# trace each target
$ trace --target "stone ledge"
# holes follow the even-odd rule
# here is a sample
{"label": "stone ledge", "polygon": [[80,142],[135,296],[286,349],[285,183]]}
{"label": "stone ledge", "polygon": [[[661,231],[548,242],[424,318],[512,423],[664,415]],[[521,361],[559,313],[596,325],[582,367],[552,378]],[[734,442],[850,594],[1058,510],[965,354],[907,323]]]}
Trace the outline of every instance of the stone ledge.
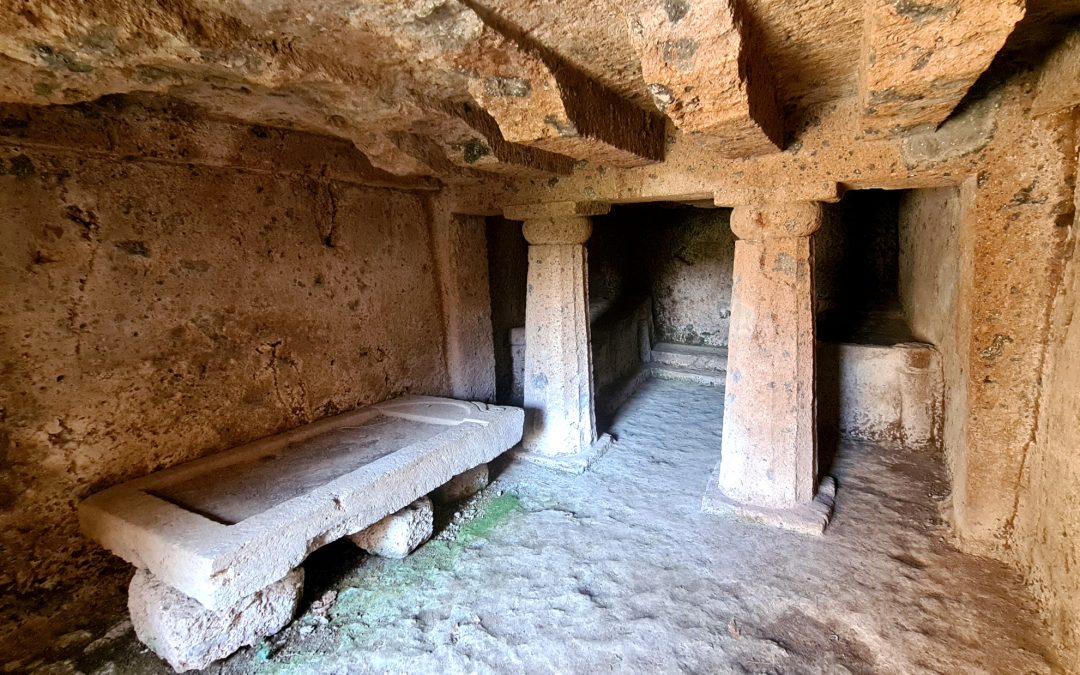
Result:
{"label": "stone ledge", "polygon": [[667,342],[657,342],[651,348],[651,363],[701,370],[710,370],[722,373],[726,371],[727,355],[727,347],[717,347]]}
{"label": "stone ledge", "polygon": [[702,500],[702,511],[708,514],[724,516],[744,522],[768,525],[800,533],[819,536],[823,534],[830,520],[834,506],[836,490],[835,480],[829,475],[821,479],[816,496],[813,501],[788,508],[774,508],[754,506],[732,500],[722,494],[719,485],[719,463],[710,476],[708,485]]}
{"label": "stone ledge", "polygon": [[645,371],[650,379],[657,379],[686,382],[703,386],[724,387],[726,380],[726,371],[717,371],[682,367],[663,364],[651,363],[646,365]]}
{"label": "stone ledge", "polygon": [[523,410],[428,396],[406,396],[313,422],[275,436],[189,462],[108,489],[81,502],[79,513],[84,533],[129,562],[149,570],[158,580],[199,601],[208,609],[227,607],[282,577],[322,545],[361,530],[436,489],[461,472],[491,460],[522,440]]}

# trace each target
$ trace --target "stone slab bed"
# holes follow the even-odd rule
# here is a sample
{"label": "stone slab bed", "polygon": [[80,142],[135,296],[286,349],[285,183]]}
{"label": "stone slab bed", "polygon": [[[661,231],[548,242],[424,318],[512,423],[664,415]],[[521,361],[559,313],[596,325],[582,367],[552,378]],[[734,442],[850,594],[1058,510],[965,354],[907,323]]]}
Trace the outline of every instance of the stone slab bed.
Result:
{"label": "stone slab bed", "polygon": [[81,527],[86,535],[166,585],[194,599],[208,610],[227,609],[285,577],[314,550],[329,542],[360,531],[445,484],[459,474],[487,462],[518,443],[522,436],[523,410],[433,397],[409,396],[349,412],[110,488],[82,502],[79,510]]}

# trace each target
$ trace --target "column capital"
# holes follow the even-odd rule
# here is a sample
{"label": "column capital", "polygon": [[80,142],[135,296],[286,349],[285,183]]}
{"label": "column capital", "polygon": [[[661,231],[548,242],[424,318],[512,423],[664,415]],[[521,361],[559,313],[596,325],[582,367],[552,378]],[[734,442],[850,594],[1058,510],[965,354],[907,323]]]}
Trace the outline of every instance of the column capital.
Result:
{"label": "column capital", "polygon": [[755,241],[772,238],[785,238],[808,237],[820,228],[822,221],[822,208],[820,202],[801,201],[799,202],[756,204],[736,207],[731,216],[730,225],[733,232],[739,239]]}
{"label": "column capital", "polygon": [[551,218],[538,218],[526,220],[522,228],[524,236],[530,245],[558,244],[573,245],[582,245],[591,237],[592,227],[591,221],[588,217],[580,216],[562,216]]}
{"label": "column capital", "polygon": [[610,204],[604,202],[584,201],[560,201],[554,202],[523,204],[505,206],[503,210],[505,218],[512,220],[525,221],[537,219],[554,220],[564,218],[584,217],[607,214],[610,210]]}

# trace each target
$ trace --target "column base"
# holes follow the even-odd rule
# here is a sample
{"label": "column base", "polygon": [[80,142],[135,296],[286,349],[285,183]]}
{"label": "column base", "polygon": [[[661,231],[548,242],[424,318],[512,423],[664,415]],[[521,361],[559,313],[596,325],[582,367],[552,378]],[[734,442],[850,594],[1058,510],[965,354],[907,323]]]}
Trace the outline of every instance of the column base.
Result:
{"label": "column base", "polygon": [[719,486],[719,464],[709,479],[708,487],[702,500],[702,511],[708,514],[719,515],[750,523],[764,524],[800,533],[819,536],[823,534],[830,520],[833,511],[836,491],[836,481],[830,476],[823,477],[819,484],[817,493],[813,501],[786,508],[772,508],[746,504],[729,498],[723,494]]}
{"label": "column base", "polygon": [[615,442],[610,434],[604,433],[588,448],[579,452],[556,455],[552,455],[520,448],[512,451],[511,456],[516,459],[521,459],[548,468],[574,474],[582,474],[605,453]]}

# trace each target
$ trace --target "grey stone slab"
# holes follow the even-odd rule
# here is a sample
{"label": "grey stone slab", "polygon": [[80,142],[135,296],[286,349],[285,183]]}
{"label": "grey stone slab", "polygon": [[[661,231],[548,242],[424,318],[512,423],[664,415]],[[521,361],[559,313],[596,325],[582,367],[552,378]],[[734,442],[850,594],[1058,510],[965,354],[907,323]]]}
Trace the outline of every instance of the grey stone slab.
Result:
{"label": "grey stone slab", "polygon": [[520,441],[524,415],[520,409],[432,397],[410,396],[353,411],[125,483],[88,498],[80,506],[80,521],[84,533],[124,559],[211,609],[228,606],[284,577],[312,551],[326,543],[361,530],[441,486],[456,475],[491,460]]}

